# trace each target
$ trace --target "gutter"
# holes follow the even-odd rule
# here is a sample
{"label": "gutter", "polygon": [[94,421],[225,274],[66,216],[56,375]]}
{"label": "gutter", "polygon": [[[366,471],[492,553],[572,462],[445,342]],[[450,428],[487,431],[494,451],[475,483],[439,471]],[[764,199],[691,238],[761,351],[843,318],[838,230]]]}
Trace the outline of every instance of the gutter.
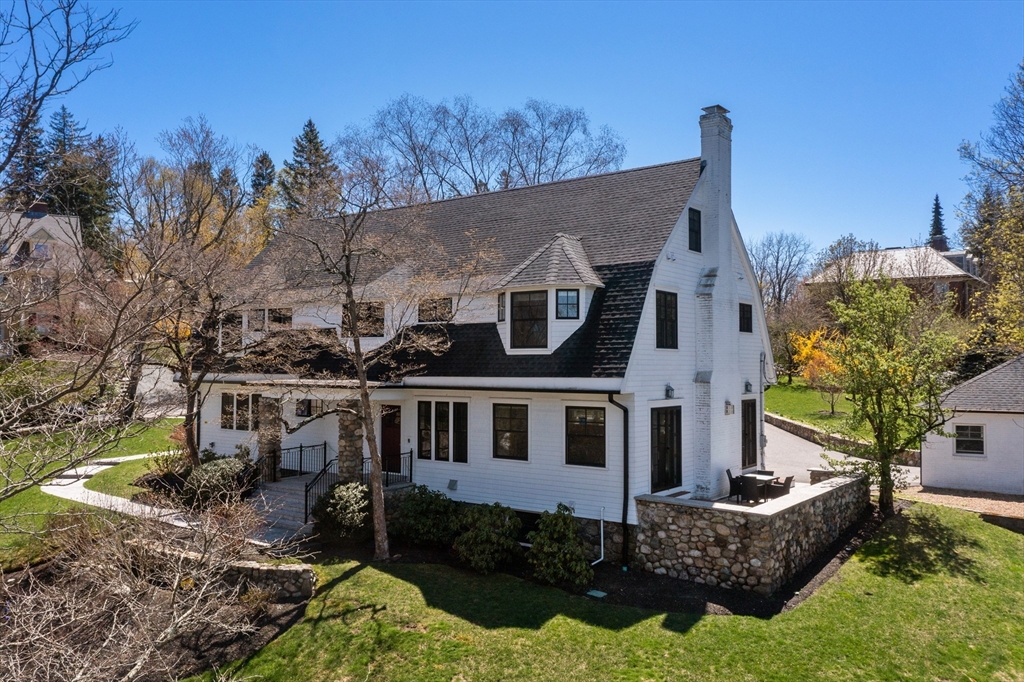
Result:
{"label": "gutter", "polygon": [[621,557],[622,566],[625,571],[628,567],[628,527],[629,481],[629,411],[626,406],[615,401],[613,391],[607,394],[609,403],[619,408],[623,414],[623,485],[622,518],[621,523],[622,527],[623,541]]}

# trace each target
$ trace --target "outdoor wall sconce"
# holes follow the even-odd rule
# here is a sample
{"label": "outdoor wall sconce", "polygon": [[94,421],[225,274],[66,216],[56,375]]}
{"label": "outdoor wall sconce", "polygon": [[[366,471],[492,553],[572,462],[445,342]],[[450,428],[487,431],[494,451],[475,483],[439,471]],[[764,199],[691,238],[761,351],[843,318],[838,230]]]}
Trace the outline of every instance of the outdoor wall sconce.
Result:
{"label": "outdoor wall sconce", "polygon": [[667,400],[674,399],[674,387],[670,384],[665,384],[665,399]]}
{"label": "outdoor wall sconce", "polygon": [[729,401],[725,401],[725,415],[730,415],[734,414],[735,410],[734,405]]}
{"label": "outdoor wall sconce", "polygon": [[458,489],[458,480],[454,479],[450,479],[447,488],[450,490],[454,491]]}
{"label": "outdoor wall sconce", "polygon": [[751,382],[747,381],[744,385],[744,391],[747,395],[748,394],[752,393],[752,386]]}

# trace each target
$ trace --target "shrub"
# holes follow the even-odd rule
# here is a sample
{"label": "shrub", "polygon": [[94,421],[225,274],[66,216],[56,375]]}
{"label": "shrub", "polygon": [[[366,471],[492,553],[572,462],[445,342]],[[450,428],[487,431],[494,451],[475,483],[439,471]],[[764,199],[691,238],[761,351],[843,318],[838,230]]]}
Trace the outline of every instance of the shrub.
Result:
{"label": "shrub", "polygon": [[417,485],[408,491],[398,503],[395,515],[389,529],[397,536],[418,544],[450,545],[458,532],[459,526],[458,505],[441,491],[434,491],[423,485]]}
{"label": "shrub", "polygon": [[200,463],[205,464],[210,463],[221,458],[214,448],[215,444],[211,442],[208,447],[201,449],[199,455]]}
{"label": "shrub", "polygon": [[474,505],[467,507],[462,516],[462,525],[465,529],[456,539],[453,547],[458,557],[469,564],[476,571],[485,574],[494,570],[500,565],[512,559],[521,550],[517,539],[521,526],[521,522],[513,510],[498,503],[490,505]]}
{"label": "shrub", "polygon": [[184,502],[192,507],[204,508],[215,502],[224,502],[242,494],[243,490],[242,480],[247,467],[241,462],[233,459],[219,459],[194,468],[189,475],[183,494]]}
{"label": "shrub", "polygon": [[586,557],[585,546],[571,508],[559,502],[555,513],[543,512],[537,524],[537,529],[527,535],[528,542],[532,545],[527,554],[527,559],[533,567],[535,576],[540,580],[553,584],[569,583],[579,588],[589,584],[593,578],[593,571]]}
{"label": "shrub", "polygon": [[187,474],[189,467],[187,458],[183,449],[178,447],[163,453],[155,455],[147,459],[147,466],[150,471],[160,476],[171,474]]}
{"label": "shrub", "polygon": [[316,531],[321,539],[346,542],[350,542],[362,540],[369,536],[371,502],[369,488],[364,484],[353,482],[344,484],[336,484],[317,500],[312,510]]}
{"label": "shrub", "polygon": [[234,459],[242,462],[248,464],[252,462],[251,451],[250,447],[245,444],[237,444],[235,447]]}

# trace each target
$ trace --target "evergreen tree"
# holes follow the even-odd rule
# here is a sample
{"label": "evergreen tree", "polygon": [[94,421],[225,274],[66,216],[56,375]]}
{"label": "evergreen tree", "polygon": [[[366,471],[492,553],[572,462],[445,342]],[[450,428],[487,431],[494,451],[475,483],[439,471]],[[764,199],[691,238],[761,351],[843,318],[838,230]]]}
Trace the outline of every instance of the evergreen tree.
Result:
{"label": "evergreen tree", "polygon": [[304,125],[301,135],[294,140],[292,160],[284,162],[284,168],[278,182],[286,212],[291,214],[298,213],[329,215],[337,211],[337,203],[331,190],[332,182],[338,172],[338,167],[333,161],[329,150],[322,140],[314,123],[310,118]]}
{"label": "evergreen tree", "polygon": [[275,182],[276,171],[275,166],[270,156],[266,151],[262,151],[255,159],[253,165],[253,171],[251,181],[251,189],[250,206],[255,206],[258,201]]}
{"label": "evergreen tree", "polygon": [[932,238],[945,236],[945,231],[943,217],[943,213],[939,199],[939,196],[936,194],[934,199],[930,235]]}
{"label": "evergreen tree", "polygon": [[[27,209],[37,200],[42,197],[46,176],[46,160],[43,140],[44,132],[39,123],[39,118],[36,114],[28,123],[26,130],[8,168],[2,185],[4,207],[12,210]],[[24,118],[16,119],[15,126],[24,125]],[[13,131],[5,131],[5,137],[9,139],[13,137]]]}
{"label": "evergreen tree", "polygon": [[101,136],[94,139],[86,131],[84,125],[79,125],[69,110],[63,106],[51,115],[44,150],[50,182],[45,197],[52,213],[77,216],[79,219],[83,243],[86,247],[104,253],[109,241],[113,208],[113,186],[111,176],[112,148]]}

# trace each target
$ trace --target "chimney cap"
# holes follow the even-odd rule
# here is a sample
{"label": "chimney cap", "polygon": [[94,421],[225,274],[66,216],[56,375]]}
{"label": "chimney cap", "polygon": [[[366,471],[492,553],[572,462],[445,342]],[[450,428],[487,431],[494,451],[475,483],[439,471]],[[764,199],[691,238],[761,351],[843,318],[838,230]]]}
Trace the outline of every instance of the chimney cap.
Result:
{"label": "chimney cap", "polygon": [[719,114],[728,114],[729,110],[719,104],[714,105],[702,108],[706,115]]}

